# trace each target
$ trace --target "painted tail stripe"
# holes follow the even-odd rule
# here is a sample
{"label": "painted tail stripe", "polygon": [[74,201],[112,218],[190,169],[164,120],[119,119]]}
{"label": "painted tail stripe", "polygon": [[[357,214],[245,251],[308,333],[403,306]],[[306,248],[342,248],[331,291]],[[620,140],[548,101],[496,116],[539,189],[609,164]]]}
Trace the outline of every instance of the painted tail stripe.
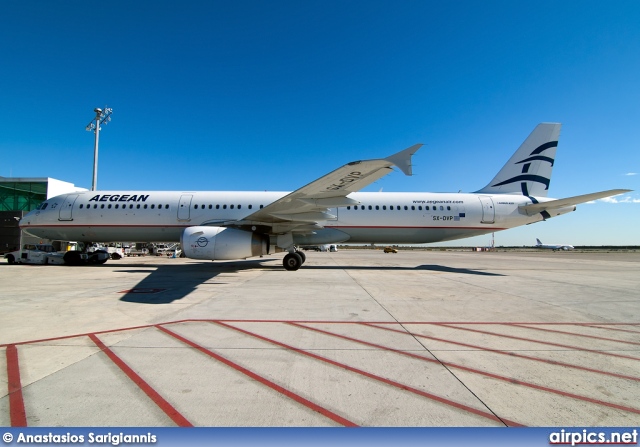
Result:
{"label": "painted tail stripe", "polygon": [[292,351],[338,367],[361,375],[366,377],[421,396],[440,403],[457,408],[470,413],[510,426],[523,426],[515,422],[499,418],[493,414],[476,409],[441,397],[409,386],[353,367],[329,359],[294,347],[243,329],[218,321],[213,323],[245,334]]}
{"label": "painted tail stripe", "polygon": [[193,425],[183,416],[167,401],[136,373],[109,348],[94,334],[88,334],[89,338],[135,383],[152,401],[172,419],[174,423],[181,427],[193,427]]}
{"label": "painted tail stripe", "polygon": [[20,375],[18,353],[17,349],[15,345],[8,345],[6,349],[7,372],[8,380],[9,405],[10,421],[12,427],[27,427],[27,422],[21,384]]}
{"label": "painted tail stripe", "polygon": [[288,390],[265,378],[256,374],[216,353],[205,348],[193,342],[162,326],[155,326],[160,330],[182,342],[196,349],[206,355],[215,359],[239,372],[240,372],[262,384],[311,409],[336,422],[344,426],[351,427],[357,427],[356,424],[306,399],[299,395]]}

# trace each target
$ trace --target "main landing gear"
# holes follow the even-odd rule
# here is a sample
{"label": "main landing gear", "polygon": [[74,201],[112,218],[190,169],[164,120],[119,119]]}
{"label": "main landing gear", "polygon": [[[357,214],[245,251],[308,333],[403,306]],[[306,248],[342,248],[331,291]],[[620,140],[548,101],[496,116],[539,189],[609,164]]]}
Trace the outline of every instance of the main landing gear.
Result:
{"label": "main landing gear", "polygon": [[298,270],[305,261],[306,260],[306,256],[303,252],[299,251],[289,252],[284,258],[283,261],[283,265],[286,270],[293,271]]}

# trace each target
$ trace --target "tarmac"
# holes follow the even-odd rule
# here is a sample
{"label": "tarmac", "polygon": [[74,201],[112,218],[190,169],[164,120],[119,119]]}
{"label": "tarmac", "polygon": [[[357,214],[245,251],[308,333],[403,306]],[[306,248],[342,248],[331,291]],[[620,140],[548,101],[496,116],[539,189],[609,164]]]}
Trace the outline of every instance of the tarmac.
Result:
{"label": "tarmac", "polygon": [[240,261],[207,262],[159,257],[126,258],[95,267],[0,265],[0,426],[65,427],[98,426],[316,427],[337,426],[402,427],[559,426],[639,426],[640,418],[640,253],[402,251],[386,254],[379,250],[343,250],[333,253],[307,252],[307,261],[298,272],[284,271],[281,255]]}

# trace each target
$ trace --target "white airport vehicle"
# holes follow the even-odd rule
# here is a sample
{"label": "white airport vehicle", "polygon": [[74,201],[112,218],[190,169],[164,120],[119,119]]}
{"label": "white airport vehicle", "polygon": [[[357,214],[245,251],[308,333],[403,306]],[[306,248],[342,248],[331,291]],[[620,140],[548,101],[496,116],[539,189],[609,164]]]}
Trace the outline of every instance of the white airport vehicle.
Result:
{"label": "white airport vehicle", "polygon": [[574,250],[574,247],[572,245],[564,244],[543,244],[537,237],[536,242],[537,242],[535,246],[536,248],[545,249],[551,249],[554,251],[563,250],[567,251],[568,250]]}
{"label": "white airport vehicle", "polygon": [[32,235],[53,240],[72,240],[98,242],[129,240],[144,242],[179,242],[186,257],[202,260],[227,260],[254,257],[287,250],[283,263],[286,270],[297,270],[306,259],[298,246],[347,243],[418,244],[453,240],[486,234],[537,222],[574,211],[577,204],[630,191],[618,189],[553,200],[547,196],[561,125],[557,123],[540,123],[493,179],[484,187],[474,193],[383,192],[367,193],[357,191],[391,172],[394,165],[407,175],[412,175],[411,156],[422,146],[418,144],[385,158],[351,162],[293,192],[122,191],[90,191],[65,194],[48,199],[20,221],[20,227]]}
{"label": "white airport vehicle", "polygon": [[24,244],[22,249],[5,254],[5,258],[9,264],[30,264],[34,265],[57,264],[64,264],[63,254],[56,251],[53,245],[47,244]]}
{"label": "white airport vehicle", "polygon": [[25,244],[22,249],[8,253],[4,256],[9,264],[26,264],[43,265],[47,264],[60,265],[66,264],[71,265],[94,264],[101,264],[105,262],[109,259],[109,253],[103,250],[97,250],[92,252],[82,253],[84,252],[74,250],[63,253],[57,252],[54,246],[49,244]]}
{"label": "white airport vehicle", "polygon": [[146,248],[138,248],[137,249],[135,245],[132,246],[124,249],[124,255],[128,257],[133,256],[146,256],[149,254],[149,250]]}

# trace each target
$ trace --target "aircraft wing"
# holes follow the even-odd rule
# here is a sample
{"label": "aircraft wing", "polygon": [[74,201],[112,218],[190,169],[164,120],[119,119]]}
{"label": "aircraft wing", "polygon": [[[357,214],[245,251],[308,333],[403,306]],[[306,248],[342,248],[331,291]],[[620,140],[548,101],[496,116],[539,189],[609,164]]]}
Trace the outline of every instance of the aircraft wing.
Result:
{"label": "aircraft wing", "polygon": [[531,215],[550,210],[571,206],[606,197],[608,197],[632,191],[625,189],[615,189],[571,197],[526,205],[520,207],[527,215]]}
{"label": "aircraft wing", "polygon": [[407,175],[412,175],[411,157],[423,144],[417,144],[386,158],[351,162],[302,187],[248,216],[241,221],[225,222],[224,226],[246,227],[257,226],[270,227],[270,232],[278,233],[291,231],[297,228],[301,231],[311,231],[315,228],[321,228],[315,224],[319,221],[335,219],[328,211],[332,208],[359,204],[360,203],[346,196],[361,189],[386,175],[392,171],[392,166],[398,167]]}

